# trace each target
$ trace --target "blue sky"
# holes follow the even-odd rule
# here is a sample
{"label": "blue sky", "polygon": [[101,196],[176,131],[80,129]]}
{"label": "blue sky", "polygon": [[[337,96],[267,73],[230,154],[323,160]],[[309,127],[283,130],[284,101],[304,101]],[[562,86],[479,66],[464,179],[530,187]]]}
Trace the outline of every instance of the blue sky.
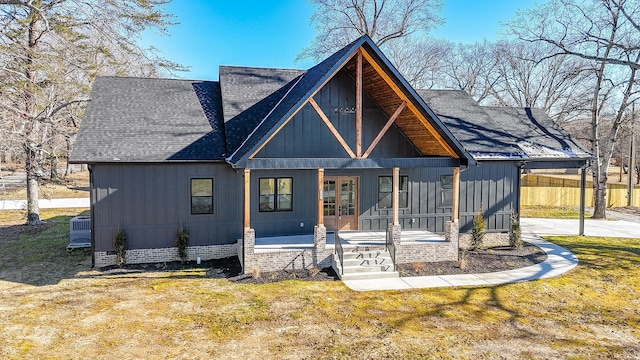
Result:
{"label": "blue sky", "polygon": [[[294,62],[299,51],[310,44],[314,36],[314,30],[310,23],[312,8],[308,2],[301,0],[259,0],[243,1],[175,0],[165,7],[166,11],[175,15],[178,25],[169,28],[169,36],[161,36],[148,32],[143,36],[142,44],[155,46],[168,59],[191,67],[191,72],[180,74],[183,78],[217,80],[219,65],[229,65],[304,69],[314,65],[313,61]],[[432,36],[458,42],[471,42],[498,39],[499,25],[514,16],[517,10],[534,7],[534,0],[443,0],[444,5],[440,15],[445,18],[446,24],[431,32]]]}

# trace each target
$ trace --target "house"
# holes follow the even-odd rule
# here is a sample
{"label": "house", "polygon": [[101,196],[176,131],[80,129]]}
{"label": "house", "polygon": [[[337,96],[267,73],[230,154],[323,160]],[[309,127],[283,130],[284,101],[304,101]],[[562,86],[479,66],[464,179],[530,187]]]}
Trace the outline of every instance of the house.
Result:
{"label": "house", "polygon": [[[119,227],[127,234],[127,263],[176,261],[175,238],[179,223],[190,233],[189,258],[209,259],[239,255],[245,271],[331,265],[334,253],[342,259],[345,251],[340,237],[368,231],[381,236],[381,244],[361,243],[360,249],[388,248],[395,263],[458,259],[459,233],[469,232],[476,212],[482,207],[489,231],[497,234],[508,232],[510,214],[518,209],[520,171],[524,168],[584,168],[591,157],[543,113],[534,109],[482,107],[462,91],[414,90],[368,36],[363,36],[306,71],[222,66],[218,81],[101,77],[96,79],[70,162],[90,164],[92,248],[95,266],[115,264],[113,237]],[[403,241],[403,237],[420,231],[436,236],[426,241]],[[266,243],[283,245],[270,249]],[[296,246],[285,246],[296,238]]]}

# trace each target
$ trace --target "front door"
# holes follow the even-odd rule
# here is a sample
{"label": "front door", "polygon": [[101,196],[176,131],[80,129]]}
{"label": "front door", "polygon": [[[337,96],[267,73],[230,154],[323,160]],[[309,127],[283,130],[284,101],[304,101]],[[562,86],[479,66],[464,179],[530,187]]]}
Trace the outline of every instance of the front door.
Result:
{"label": "front door", "polygon": [[358,177],[326,177],[324,181],[324,220],[327,230],[358,230],[358,225],[357,217],[358,211]]}

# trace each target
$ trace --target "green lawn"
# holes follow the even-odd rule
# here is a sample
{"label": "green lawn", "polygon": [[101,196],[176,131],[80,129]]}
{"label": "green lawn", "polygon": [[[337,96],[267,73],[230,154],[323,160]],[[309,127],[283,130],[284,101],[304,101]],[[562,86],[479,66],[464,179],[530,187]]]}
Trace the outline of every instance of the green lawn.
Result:
{"label": "green lawn", "polygon": [[[346,359],[351,358],[496,358],[611,358],[634,359],[640,357],[640,239],[557,237],[550,240],[576,253],[581,261],[576,268],[558,278],[484,288],[456,288],[357,293],[348,289],[340,282],[313,282],[287,281],[262,285],[251,285],[204,278],[204,270],[164,272],[102,273],[89,269],[89,252],[67,253],[64,249],[71,210],[42,213],[53,221],[44,231],[0,239],[0,358],[19,359],[44,358],[233,358],[241,359],[302,358]],[[0,212],[0,224],[10,225],[11,221]]]}
{"label": "green lawn", "polygon": [[[522,206],[521,211],[521,217],[530,218],[542,218],[565,219],[579,219],[580,214],[578,208],[574,207],[564,207],[542,206]],[[585,211],[585,217],[587,218],[592,216],[592,210]]]}

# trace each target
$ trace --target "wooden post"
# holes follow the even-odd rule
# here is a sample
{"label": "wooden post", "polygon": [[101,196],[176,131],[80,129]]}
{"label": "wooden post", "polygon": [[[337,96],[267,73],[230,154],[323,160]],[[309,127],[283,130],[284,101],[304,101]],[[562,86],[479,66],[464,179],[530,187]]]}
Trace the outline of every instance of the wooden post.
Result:
{"label": "wooden post", "polygon": [[392,200],[393,224],[394,225],[399,225],[399,168],[394,166],[393,170],[392,187],[393,187]]}
{"label": "wooden post", "polygon": [[324,169],[318,169],[318,216],[317,225],[324,225],[323,196],[324,198],[323,190],[324,192]]}
{"label": "wooden post", "polygon": [[362,89],[363,85],[362,72],[362,54],[359,50],[357,54],[356,85],[356,126],[355,130],[356,144],[356,157],[359,158],[362,156],[362,115],[363,111],[362,106]]}
{"label": "wooden post", "polygon": [[376,137],[365,152],[361,157],[363,158],[367,158],[381,139],[405,107],[407,103],[403,101],[399,107],[389,119],[383,128]]}
{"label": "wooden post", "polygon": [[250,228],[250,169],[244,169],[244,226],[245,230]]}
{"label": "wooden post", "polygon": [[453,186],[452,193],[453,191],[452,198],[452,221],[457,223],[459,219],[459,194],[460,172],[460,167],[453,167]]}
{"label": "wooden post", "polygon": [[356,156],[346,142],[342,137],[326,115],[312,97],[307,100],[311,106],[312,106],[333,135],[342,146],[351,158],[355,158]]}

